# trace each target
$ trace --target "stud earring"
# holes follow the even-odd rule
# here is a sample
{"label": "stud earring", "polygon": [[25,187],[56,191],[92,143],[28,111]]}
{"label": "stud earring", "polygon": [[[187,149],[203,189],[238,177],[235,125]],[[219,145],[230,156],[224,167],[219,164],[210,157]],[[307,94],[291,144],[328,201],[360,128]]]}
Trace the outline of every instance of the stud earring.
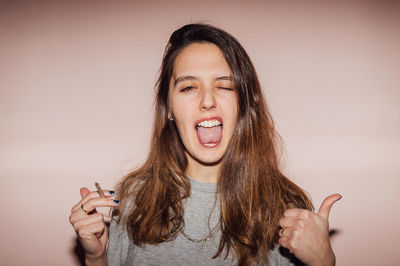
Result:
{"label": "stud earring", "polygon": [[168,119],[171,121],[175,120],[174,119],[171,113],[169,111],[168,115]]}

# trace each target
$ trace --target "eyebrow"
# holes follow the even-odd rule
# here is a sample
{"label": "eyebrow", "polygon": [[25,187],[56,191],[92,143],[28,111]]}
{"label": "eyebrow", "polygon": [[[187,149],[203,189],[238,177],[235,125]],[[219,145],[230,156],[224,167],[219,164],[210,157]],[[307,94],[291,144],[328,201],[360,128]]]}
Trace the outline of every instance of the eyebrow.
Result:
{"label": "eyebrow", "polygon": [[223,80],[232,81],[233,83],[234,79],[232,76],[222,76],[215,79],[218,80]]}
{"label": "eyebrow", "polygon": [[197,78],[193,76],[180,76],[182,77],[177,77],[179,78],[175,79],[174,84],[175,87],[179,82],[182,82],[188,80],[197,80]]}
{"label": "eyebrow", "polygon": [[[188,80],[198,80],[198,78],[194,76],[182,76],[175,79],[174,84],[175,87],[179,82],[182,82]],[[232,76],[221,76],[219,77],[218,77],[214,80],[225,80],[232,81],[233,83],[234,79]]]}

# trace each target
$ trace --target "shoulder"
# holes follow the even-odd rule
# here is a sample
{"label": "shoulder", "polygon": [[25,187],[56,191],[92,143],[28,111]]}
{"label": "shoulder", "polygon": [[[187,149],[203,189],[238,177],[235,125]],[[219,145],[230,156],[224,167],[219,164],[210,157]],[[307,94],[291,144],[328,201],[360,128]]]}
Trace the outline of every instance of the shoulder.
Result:
{"label": "shoulder", "polygon": [[123,179],[118,185],[116,189],[116,194],[115,198],[120,201],[118,207],[114,207],[112,214],[113,220],[117,221],[118,223],[129,215],[130,210],[132,210],[138,190],[139,190],[144,186],[144,181],[137,176],[128,176]]}
{"label": "shoulder", "polygon": [[109,235],[107,251],[108,264],[109,266],[118,265],[123,265],[126,261],[128,257],[131,246],[131,241],[125,226],[125,220],[129,209],[132,204],[128,201],[123,209],[116,208],[118,209],[113,210],[113,214],[110,225],[109,230]]}

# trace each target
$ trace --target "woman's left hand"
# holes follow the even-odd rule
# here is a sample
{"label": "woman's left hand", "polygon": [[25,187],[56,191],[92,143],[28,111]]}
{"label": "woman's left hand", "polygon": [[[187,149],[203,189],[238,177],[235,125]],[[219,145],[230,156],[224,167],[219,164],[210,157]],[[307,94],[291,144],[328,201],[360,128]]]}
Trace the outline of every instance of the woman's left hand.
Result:
{"label": "woman's left hand", "polygon": [[284,247],[289,249],[298,259],[310,266],[329,265],[335,265],[335,256],[330,244],[329,233],[329,225],[328,220],[331,207],[337,200],[341,199],[341,195],[336,194],[326,197],[319,210],[316,214],[308,210],[302,209],[289,209],[284,212],[284,217],[280,219],[280,225],[282,228],[279,233],[280,237],[279,244]]}

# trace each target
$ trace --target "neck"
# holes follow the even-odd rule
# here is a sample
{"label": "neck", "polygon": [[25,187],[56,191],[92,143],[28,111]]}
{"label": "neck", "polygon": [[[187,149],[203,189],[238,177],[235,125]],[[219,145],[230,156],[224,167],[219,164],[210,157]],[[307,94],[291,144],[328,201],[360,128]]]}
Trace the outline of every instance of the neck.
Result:
{"label": "neck", "polygon": [[186,175],[195,180],[200,182],[207,183],[216,183],[218,179],[218,173],[220,165],[221,164],[206,165],[199,162],[188,156],[188,165],[186,173]]}

